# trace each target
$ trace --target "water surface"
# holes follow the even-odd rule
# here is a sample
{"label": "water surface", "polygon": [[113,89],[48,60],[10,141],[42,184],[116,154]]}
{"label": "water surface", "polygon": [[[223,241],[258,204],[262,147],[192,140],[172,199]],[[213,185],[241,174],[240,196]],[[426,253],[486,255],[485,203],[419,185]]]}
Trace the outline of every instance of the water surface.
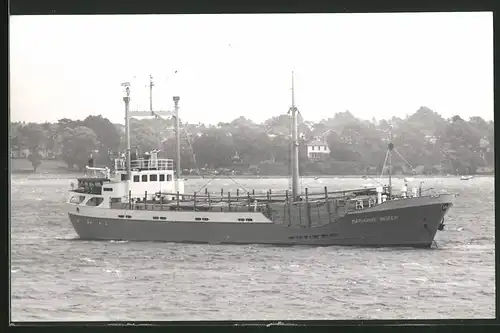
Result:
{"label": "water surface", "polygon": [[[445,231],[437,234],[438,249],[374,249],[343,247],[281,247],[258,245],[200,245],[145,242],[141,243],[108,241],[95,242],[75,240],[76,236],[63,209],[72,175],[17,174],[12,176],[11,187],[11,296],[13,321],[140,320],[218,320],[401,319],[495,318],[494,230],[494,177],[478,177],[464,182],[456,178],[439,178],[425,179],[424,186],[460,194],[447,217]],[[237,187],[261,189],[289,187],[288,179],[228,179],[222,177],[209,183],[209,190],[218,191],[223,186],[235,193]],[[354,188],[372,181],[352,178],[303,179],[302,186],[320,191],[325,186],[332,190],[343,188]],[[191,179],[185,183],[188,191],[197,189],[209,180]],[[396,180],[396,189],[402,185],[402,180]]]}

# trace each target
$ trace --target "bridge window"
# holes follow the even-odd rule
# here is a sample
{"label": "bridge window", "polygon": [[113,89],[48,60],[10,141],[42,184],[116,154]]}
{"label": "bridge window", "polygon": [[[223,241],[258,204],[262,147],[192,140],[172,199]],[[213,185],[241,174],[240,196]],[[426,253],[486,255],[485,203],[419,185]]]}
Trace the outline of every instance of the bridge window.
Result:
{"label": "bridge window", "polygon": [[251,218],[246,218],[246,221],[253,221],[253,219]]}
{"label": "bridge window", "polygon": [[156,174],[152,174],[151,176],[150,174],[150,181],[157,181],[158,180],[158,176]]}
{"label": "bridge window", "polygon": [[75,204],[80,204],[85,198],[85,196],[74,196],[70,199],[70,203]]}
{"label": "bridge window", "polygon": [[103,191],[108,192],[110,192],[114,190],[111,188],[103,188]]}
{"label": "bridge window", "polygon": [[200,221],[203,220],[199,217],[196,217],[195,219],[196,221]]}
{"label": "bridge window", "polygon": [[101,182],[91,181],[79,181],[79,191],[82,192],[82,191],[87,193],[100,195],[102,191]]}
{"label": "bridge window", "polygon": [[141,181],[143,182],[147,182],[147,177],[148,179],[147,175],[142,175],[141,179],[142,177]]}
{"label": "bridge window", "polygon": [[86,205],[89,206],[98,206],[103,202],[103,198],[99,197],[92,197],[91,199],[87,201]]}
{"label": "bridge window", "polygon": [[159,181],[165,181],[165,175],[164,174],[160,174],[159,177]]}
{"label": "bridge window", "polygon": [[169,174],[167,176],[167,181],[172,181],[172,176],[173,175]]}
{"label": "bridge window", "polygon": [[160,218],[157,216],[153,216],[154,221],[155,220],[158,220]]}
{"label": "bridge window", "polygon": [[163,216],[159,218],[162,220],[166,220],[166,217]]}
{"label": "bridge window", "polygon": [[139,176],[138,175],[134,175],[133,177],[133,181],[135,182],[139,182]]}

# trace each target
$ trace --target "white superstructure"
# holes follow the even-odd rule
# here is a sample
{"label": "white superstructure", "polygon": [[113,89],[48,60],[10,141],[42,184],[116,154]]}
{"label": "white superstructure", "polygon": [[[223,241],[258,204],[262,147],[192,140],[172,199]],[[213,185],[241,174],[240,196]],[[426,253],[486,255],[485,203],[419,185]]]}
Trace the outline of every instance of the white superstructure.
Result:
{"label": "white superstructure", "polygon": [[[184,183],[182,179],[176,179],[174,169],[174,161],[171,159],[157,159],[155,154],[151,154],[151,159],[140,159],[131,161],[130,198],[144,198],[146,195],[148,200],[157,197],[156,193],[175,193],[184,194]],[[115,167],[114,182],[118,183],[122,182],[127,183],[126,178],[127,174],[126,163],[125,159],[120,158],[115,160]]]}
{"label": "white superstructure", "polygon": [[125,160],[120,158],[115,160],[115,172],[111,175],[108,169],[102,168],[92,168],[86,167],[88,171],[86,177],[78,178],[78,186],[72,185],[72,194],[68,201],[69,203],[102,208],[111,208],[112,203],[125,203],[145,200],[160,200],[160,198],[167,200],[174,200],[174,197],[169,197],[161,193],[174,193],[184,194],[184,182],[180,179],[176,180],[173,168],[174,162],[170,159],[157,159],[154,154],[151,159],[140,159],[131,161],[131,177],[130,184],[127,180],[127,173]]}

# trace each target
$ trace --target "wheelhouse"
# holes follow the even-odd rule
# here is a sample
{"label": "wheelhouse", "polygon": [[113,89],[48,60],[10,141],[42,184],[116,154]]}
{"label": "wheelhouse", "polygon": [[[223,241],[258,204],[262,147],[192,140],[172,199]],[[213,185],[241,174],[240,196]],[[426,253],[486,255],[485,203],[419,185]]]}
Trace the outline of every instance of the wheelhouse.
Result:
{"label": "wheelhouse", "polygon": [[110,182],[110,180],[106,178],[77,178],[78,182],[77,186],[74,190],[74,192],[81,193],[100,195],[101,195],[103,190],[102,190],[104,185]]}

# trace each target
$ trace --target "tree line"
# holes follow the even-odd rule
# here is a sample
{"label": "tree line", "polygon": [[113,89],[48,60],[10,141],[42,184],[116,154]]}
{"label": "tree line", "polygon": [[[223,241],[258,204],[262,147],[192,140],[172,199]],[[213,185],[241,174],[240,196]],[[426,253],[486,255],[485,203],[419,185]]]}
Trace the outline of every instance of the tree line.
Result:
{"label": "tree line", "polygon": [[[392,172],[404,174],[460,174],[493,173],[494,159],[494,123],[476,116],[466,120],[457,115],[447,119],[427,107],[422,107],[413,114],[404,118],[362,120],[353,116],[349,111],[341,112],[318,122],[307,121],[299,117],[299,149],[301,174],[379,174],[382,170],[389,140],[393,142],[396,154],[392,154]],[[185,173],[214,171],[237,173],[272,174],[288,174],[290,162],[290,118],[286,113],[269,119],[262,123],[256,123],[244,117],[240,117],[230,122],[223,122],[213,125],[183,123],[180,130],[181,142],[181,165]],[[64,160],[68,167],[83,170],[88,160],[89,154],[93,153],[95,164],[113,166],[113,158],[125,148],[124,126],[112,123],[101,116],[89,116],[83,120],[60,119],[57,123],[10,123],[10,141],[12,151],[24,150],[29,152],[29,158],[35,169],[48,156]],[[140,154],[153,149],[161,149],[160,157],[175,158],[175,135],[172,119],[131,119],[131,148]],[[319,160],[311,160],[306,147],[314,142],[327,144],[330,152]]]}

